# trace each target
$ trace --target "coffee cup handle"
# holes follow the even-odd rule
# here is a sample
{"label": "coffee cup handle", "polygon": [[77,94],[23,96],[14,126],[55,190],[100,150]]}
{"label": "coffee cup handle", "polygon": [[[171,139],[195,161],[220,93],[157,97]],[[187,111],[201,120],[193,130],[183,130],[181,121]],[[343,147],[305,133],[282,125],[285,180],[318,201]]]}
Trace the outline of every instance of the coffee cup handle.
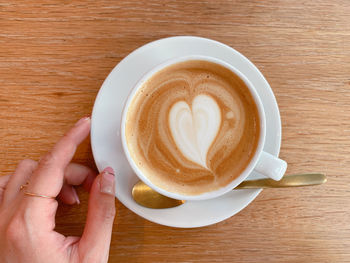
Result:
{"label": "coffee cup handle", "polygon": [[261,174],[274,180],[278,181],[282,178],[286,171],[287,167],[287,163],[283,160],[275,156],[263,151],[261,154],[257,164],[254,169],[257,172]]}

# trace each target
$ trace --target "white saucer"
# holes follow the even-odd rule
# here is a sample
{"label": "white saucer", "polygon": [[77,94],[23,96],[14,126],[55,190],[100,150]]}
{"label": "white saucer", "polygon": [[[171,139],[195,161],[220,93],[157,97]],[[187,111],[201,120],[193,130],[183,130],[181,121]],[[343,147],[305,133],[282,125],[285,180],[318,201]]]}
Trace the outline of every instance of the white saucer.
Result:
{"label": "white saucer", "polygon": [[[124,154],[120,138],[120,127],[121,115],[125,100],[131,89],[143,75],[155,66],[171,58],[188,55],[200,55],[211,56],[225,61],[235,67],[245,75],[256,88],[263,103],[266,116],[267,135],[264,150],[278,157],[281,140],[281,126],[279,110],[275,97],[268,83],[258,69],[245,57],[234,49],[219,42],[204,38],[184,36],[161,39],[142,46],[123,59],[112,71],[104,82],[97,96],[92,115],[91,141],[93,154],[97,166],[100,172],[107,166],[111,166],[116,172],[116,196],[124,205],[137,214],[149,220],[159,224],[175,227],[187,228],[200,227],[220,222],[234,215],[244,208],[257,197],[261,190],[235,190],[215,199],[203,201],[190,201],[176,208],[164,209],[149,209],[138,205],[131,196],[131,189],[138,180],[128,163]],[[255,179],[261,177],[253,172],[247,179]]]}

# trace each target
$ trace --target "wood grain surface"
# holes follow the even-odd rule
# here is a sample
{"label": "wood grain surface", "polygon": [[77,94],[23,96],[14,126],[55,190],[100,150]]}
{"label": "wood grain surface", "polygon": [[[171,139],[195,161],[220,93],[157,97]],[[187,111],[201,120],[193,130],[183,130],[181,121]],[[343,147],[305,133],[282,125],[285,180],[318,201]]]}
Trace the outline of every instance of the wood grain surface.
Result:
{"label": "wood grain surface", "polygon": [[[38,160],[77,119],[91,112],[95,97],[103,81],[113,67],[123,58],[139,46],[160,38],[179,35],[193,35],[207,37],[226,43],[248,57],[264,74],[274,91],[280,108],[283,133],[281,157],[289,163],[288,173],[311,172],[325,172],[328,177],[327,185],[298,189],[276,189],[263,191],[255,201],[237,215],[218,224],[198,229],[177,229],[158,225],[143,219],[116,201],[117,210],[110,253],[110,262],[344,262],[350,262],[350,5],[349,0],[285,1],[280,0],[260,1],[184,1],[143,0],[111,1],[104,0],[94,1],[26,1],[0,1],[0,170],[2,175],[11,173],[22,158]],[[88,194],[79,189],[82,204],[78,206],[60,206],[57,217],[57,231],[69,235],[81,235],[84,226]],[[78,150],[75,161],[95,167],[88,139]]]}

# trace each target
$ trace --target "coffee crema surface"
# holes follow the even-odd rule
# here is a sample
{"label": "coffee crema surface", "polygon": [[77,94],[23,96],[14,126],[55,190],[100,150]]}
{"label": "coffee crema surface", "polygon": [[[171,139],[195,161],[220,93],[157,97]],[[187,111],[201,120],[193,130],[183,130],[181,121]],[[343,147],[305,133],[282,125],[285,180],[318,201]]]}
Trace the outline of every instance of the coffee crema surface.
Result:
{"label": "coffee crema surface", "polygon": [[191,60],[169,66],[151,76],[134,95],[127,112],[125,131],[127,146],[131,156],[135,163],[145,176],[154,184],[167,191],[185,195],[196,195],[216,190],[227,185],[240,175],[247,166],[255,153],[258,144],[260,129],[258,109],[246,84],[233,72],[218,64],[202,60]]}

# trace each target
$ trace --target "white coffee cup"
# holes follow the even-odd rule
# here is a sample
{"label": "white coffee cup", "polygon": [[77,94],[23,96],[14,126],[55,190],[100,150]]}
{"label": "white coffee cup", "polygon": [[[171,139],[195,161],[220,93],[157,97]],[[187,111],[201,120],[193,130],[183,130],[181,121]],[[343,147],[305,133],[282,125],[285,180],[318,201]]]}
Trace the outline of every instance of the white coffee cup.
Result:
{"label": "white coffee cup", "polygon": [[[184,200],[203,200],[215,198],[224,194],[233,189],[248,177],[253,170],[265,176],[277,181],[282,178],[287,168],[287,163],[284,161],[268,153],[263,151],[266,135],[266,118],[262,103],[257,92],[251,82],[238,70],[224,61],[214,58],[205,56],[191,55],[190,56],[180,57],[169,60],[155,67],[143,76],[134,87],[129,95],[124,107],[121,124],[121,140],[126,157],[130,165],[138,177],[149,186],[156,191],[164,195],[175,199]],[[137,91],[143,86],[144,82],[154,75],[156,73],[168,66],[181,62],[189,61],[190,60],[204,60],[218,64],[230,70],[242,79],[250,91],[257,107],[260,121],[260,132],[258,144],[254,155],[251,160],[242,173],[227,185],[219,189],[197,195],[185,195],[167,191],[152,183],[152,181],[140,170],[131,156],[126,141],[126,118],[129,107]]]}

